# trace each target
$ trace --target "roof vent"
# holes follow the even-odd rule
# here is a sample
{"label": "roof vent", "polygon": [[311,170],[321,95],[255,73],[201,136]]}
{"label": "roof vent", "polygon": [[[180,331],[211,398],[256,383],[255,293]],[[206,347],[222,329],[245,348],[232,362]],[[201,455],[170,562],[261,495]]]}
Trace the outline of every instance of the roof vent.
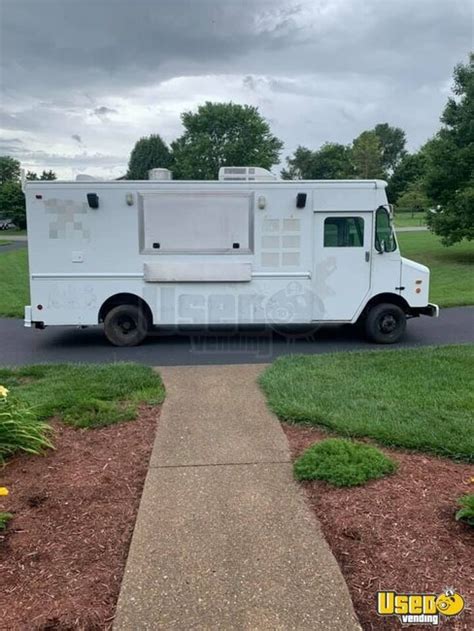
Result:
{"label": "roof vent", "polygon": [[218,178],[221,181],[272,181],[277,180],[277,177],[269,171],[260,167],[244,167],[226,166],[220,168]]}
{"label": "roof vent", "polygon": [[165,168],[153,168],[148,171],[148,180],[172,180],[172,172]]}
{"label": "roof vent", "polygon": [[93,176],[86,174],[77,174],[76,177],[76,181],[97,181],[100,179]]}

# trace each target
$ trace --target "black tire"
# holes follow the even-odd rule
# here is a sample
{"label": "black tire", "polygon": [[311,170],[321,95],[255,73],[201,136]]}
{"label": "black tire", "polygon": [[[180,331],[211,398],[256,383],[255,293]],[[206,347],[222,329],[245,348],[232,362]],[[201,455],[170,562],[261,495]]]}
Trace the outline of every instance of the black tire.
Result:
{"label": "black tire", "polygon": [[390,344],[398,342],[404,334],[406,327],[406,314],[400,307],[394,304],[386,303],[382,303],[372,307],[368,313],[365,320],[365,332],[368,339],[376,343],[383,344]]}
{"label": "black tire", "polygon": [[140,345],[147,336],[149,328],[149,323],[142,309],[136,305],[123,304],[112,308],[105,317],[104,322],[104,331],[107,338],[112,345],[123,347]]}

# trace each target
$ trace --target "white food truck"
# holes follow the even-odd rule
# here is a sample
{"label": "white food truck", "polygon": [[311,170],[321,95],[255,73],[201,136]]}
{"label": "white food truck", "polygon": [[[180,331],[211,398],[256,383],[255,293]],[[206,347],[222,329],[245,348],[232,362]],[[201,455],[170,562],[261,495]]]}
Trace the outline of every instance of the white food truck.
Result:
{"label": "white food truck", "polygon": [[75,325],[80,326],[103,324],[106,336],[113,345],[129,346],[141,343],[153,327],[189,325],[359,323],[373,342],[396,343],[404,333],[407,318],[423,315],[438,316],[438,306],[429,303],[429,268],[400,256],[385,192],[386,183],[378,180],[294,181],[277,180],[269,171],[255,167],[222,167],[217,181],[174,181],[167,169],[154,169],[147,181],[100,181],[85,177],[75,181],[24,181],[27,209],[31,304],[25,308],[25,326]]}

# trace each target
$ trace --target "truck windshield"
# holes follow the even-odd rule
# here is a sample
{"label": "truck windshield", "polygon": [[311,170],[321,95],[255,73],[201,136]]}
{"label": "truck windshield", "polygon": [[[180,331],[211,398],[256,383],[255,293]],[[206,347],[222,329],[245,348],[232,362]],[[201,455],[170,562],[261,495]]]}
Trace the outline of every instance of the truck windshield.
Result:
{"label": "truck windshield", "polygon": [[380,252],[392,252],[396,250],[397,246],[393,230],[390,216],[388,210],[381,205],[376,212],[375,248]]}

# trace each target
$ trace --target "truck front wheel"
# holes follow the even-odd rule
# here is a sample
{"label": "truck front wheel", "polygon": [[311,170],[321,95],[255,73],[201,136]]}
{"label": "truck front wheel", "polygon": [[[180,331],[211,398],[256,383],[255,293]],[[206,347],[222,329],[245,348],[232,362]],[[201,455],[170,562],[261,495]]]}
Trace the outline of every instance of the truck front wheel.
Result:
{"label": "truck front wheel", "polygon": [[147,319],[141,308],[135,305],[122,304],[114,307],[106,314],[104,321],[104,331],[106,336],[110,343],[116,346],[135,346],[141,344],[147,336],[149,327]]}
{"label": "truck front wheel", "polygon": [[369,340],[380,344],[389,344],[398,342],[404,334],[406,327],[406,314],[400,307],[394,304],[386,303],[382,303],[372,307],[366,316],[365,325],[365,331]]}

